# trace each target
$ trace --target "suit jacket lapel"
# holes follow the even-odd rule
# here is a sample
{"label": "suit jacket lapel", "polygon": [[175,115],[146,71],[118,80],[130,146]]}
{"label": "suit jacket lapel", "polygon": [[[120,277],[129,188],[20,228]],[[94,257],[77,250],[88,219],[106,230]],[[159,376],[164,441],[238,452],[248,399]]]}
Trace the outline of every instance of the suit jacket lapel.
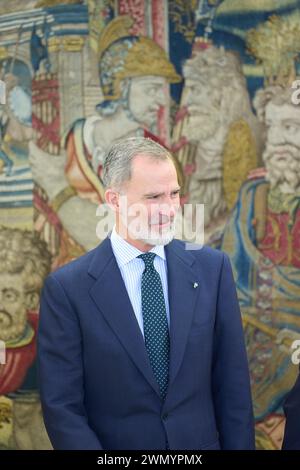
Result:
{"label": "suit jacket lapel", "polygon": [[[184,251],[181,244],[175,240],[166,246],[166,250],[168,273],[168,292],[170,311],[170,357],[169,386],[171,386],[179,370],[183,357],[188,336],[194,313],[195,304],[201,288],[197,274],[192,267],[195,259],[191,251]],[[195,281],[198,285],[194,288]]]}
{"label": "suit jacket lapel", "polygon": [[126,288],[112,250],[109,238],[106,238],[95,251],[95,255],[89,269],[89,274],[97,280],[89,292],[95,303],[97,308],[105,318],[127,351],[132,360],[159,396],[160,395],[159,388],[153,373],[145,345],[143,336],[141,332],[132,307]]}

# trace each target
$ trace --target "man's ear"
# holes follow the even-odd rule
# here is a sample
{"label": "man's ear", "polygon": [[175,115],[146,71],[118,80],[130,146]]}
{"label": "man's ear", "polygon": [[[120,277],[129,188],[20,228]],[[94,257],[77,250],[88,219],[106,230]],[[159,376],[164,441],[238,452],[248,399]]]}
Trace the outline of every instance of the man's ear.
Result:
{"label": "man's ear", "polygon": [[33,311],[38,309],[39,305],[39,296],[38,292],[27,292],[25,296],[25,303],[27,310],[31,310]]}
{"label": "man's ear", "polygon": [[115,212],[119,209],[119,193],[116,191],[110,188],[106,190],[104,195],[105,197],[105,201],[110,208]]}

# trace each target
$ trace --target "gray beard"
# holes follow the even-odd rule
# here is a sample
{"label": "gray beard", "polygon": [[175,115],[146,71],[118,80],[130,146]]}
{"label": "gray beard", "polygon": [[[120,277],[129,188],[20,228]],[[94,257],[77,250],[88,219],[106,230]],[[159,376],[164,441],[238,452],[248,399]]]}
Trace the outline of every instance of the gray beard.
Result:
{"label": "gray beard", "polygon": [[190,195],[189,203],[204,204],[204,220],[206,225],[216,219],[223,214],[226,210],[226,203],[224,197],[222,186],[222,179],[217,179],[212,181],[198,180],[192,178],[189,191]]}
{"label": "gray beard", "polygon": [[0,340],[5,341],[9,341],[14,340],[22,336],[26,326],[27,320],[26,314],[22,310],[11,322],[11,317],[8,313],[0,311]]}
{"label": "gray beard", "polygon": [[267,147],[263,155],[263,159],[265,163],[267,173],[265,178],[269,181],[272,188],[279,187],[282,192],[288,194],[293,194],[300,190],[300,154],[299,150],[295,147],[288,145],[286,145],[289,157],[284,165],[272,160],[272,156],[274,152],[275,148],[273,147]]}
{"label": "gray beard", "polygon": [[174,222],[169,230],[161,235],[153,236],[148,237],[148,233],[144,235],[141,231],[139,238],[143,242],[152,246],[160,245],[164,246],[171,242],[175,236],[175,231],[176,227],[175,220]]}
{"label": "gray beard", "polygon": [[188,138],[191,141],[198,142],[202,140],[213,136],[216,132],[220,124],[218,120],[215,119],[215,116],[197,115],[196,114],[188,117],[184,125],[183,132],[184,136]]}

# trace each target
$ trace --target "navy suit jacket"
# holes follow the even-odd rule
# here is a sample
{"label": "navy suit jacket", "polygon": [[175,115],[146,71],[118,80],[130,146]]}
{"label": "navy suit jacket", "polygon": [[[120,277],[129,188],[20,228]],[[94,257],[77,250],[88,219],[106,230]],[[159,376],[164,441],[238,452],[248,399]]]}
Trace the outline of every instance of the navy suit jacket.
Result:
{"label": "navy suit jacket", "polygon": [[166,399],[162,402],[140,330],[108,237],[97,248],[53,273],[46,280],[42,294],[38,341],[39,381],[45,424],[54,449],[165,449],[167,440],[171,449],[254,449],[254,429],[248,368],[236,290],[228,257],[221,252],[205,247],[199,250],[187,251],[182,241],[173,240],[166,248],[170,310],[170,355],[169,386]]}
{"label": "navy suit jacket", "polygon": [[287,450],[300,450],[300,373],[294,386],[288,395],[285,401],[284,406],[284,410],[286,418],[286,422],[282,449]]}

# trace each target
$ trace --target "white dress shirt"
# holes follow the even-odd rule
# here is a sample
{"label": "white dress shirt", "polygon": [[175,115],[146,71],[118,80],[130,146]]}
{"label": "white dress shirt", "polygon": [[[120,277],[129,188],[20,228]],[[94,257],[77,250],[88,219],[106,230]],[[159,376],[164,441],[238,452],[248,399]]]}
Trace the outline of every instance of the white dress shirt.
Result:
{"label": "white dress shirt", "polygon": [[[114,254],[124,282],[130,300],[138,323],[142,333],[144,336],[141,296],[141,284],[142,276],[145,266],[144,261],[136,257],[143,253],[143,252],[136,248],[121,237],[116,231],[116,227],[114,227],[110,237],[112,248]],[[159,274],[161,279],[165,301],[168,325],[170,324],[167,276],[167,264],[164,246],[158,245],[149,250],[157,255],[154,259],[154,267]]]}

